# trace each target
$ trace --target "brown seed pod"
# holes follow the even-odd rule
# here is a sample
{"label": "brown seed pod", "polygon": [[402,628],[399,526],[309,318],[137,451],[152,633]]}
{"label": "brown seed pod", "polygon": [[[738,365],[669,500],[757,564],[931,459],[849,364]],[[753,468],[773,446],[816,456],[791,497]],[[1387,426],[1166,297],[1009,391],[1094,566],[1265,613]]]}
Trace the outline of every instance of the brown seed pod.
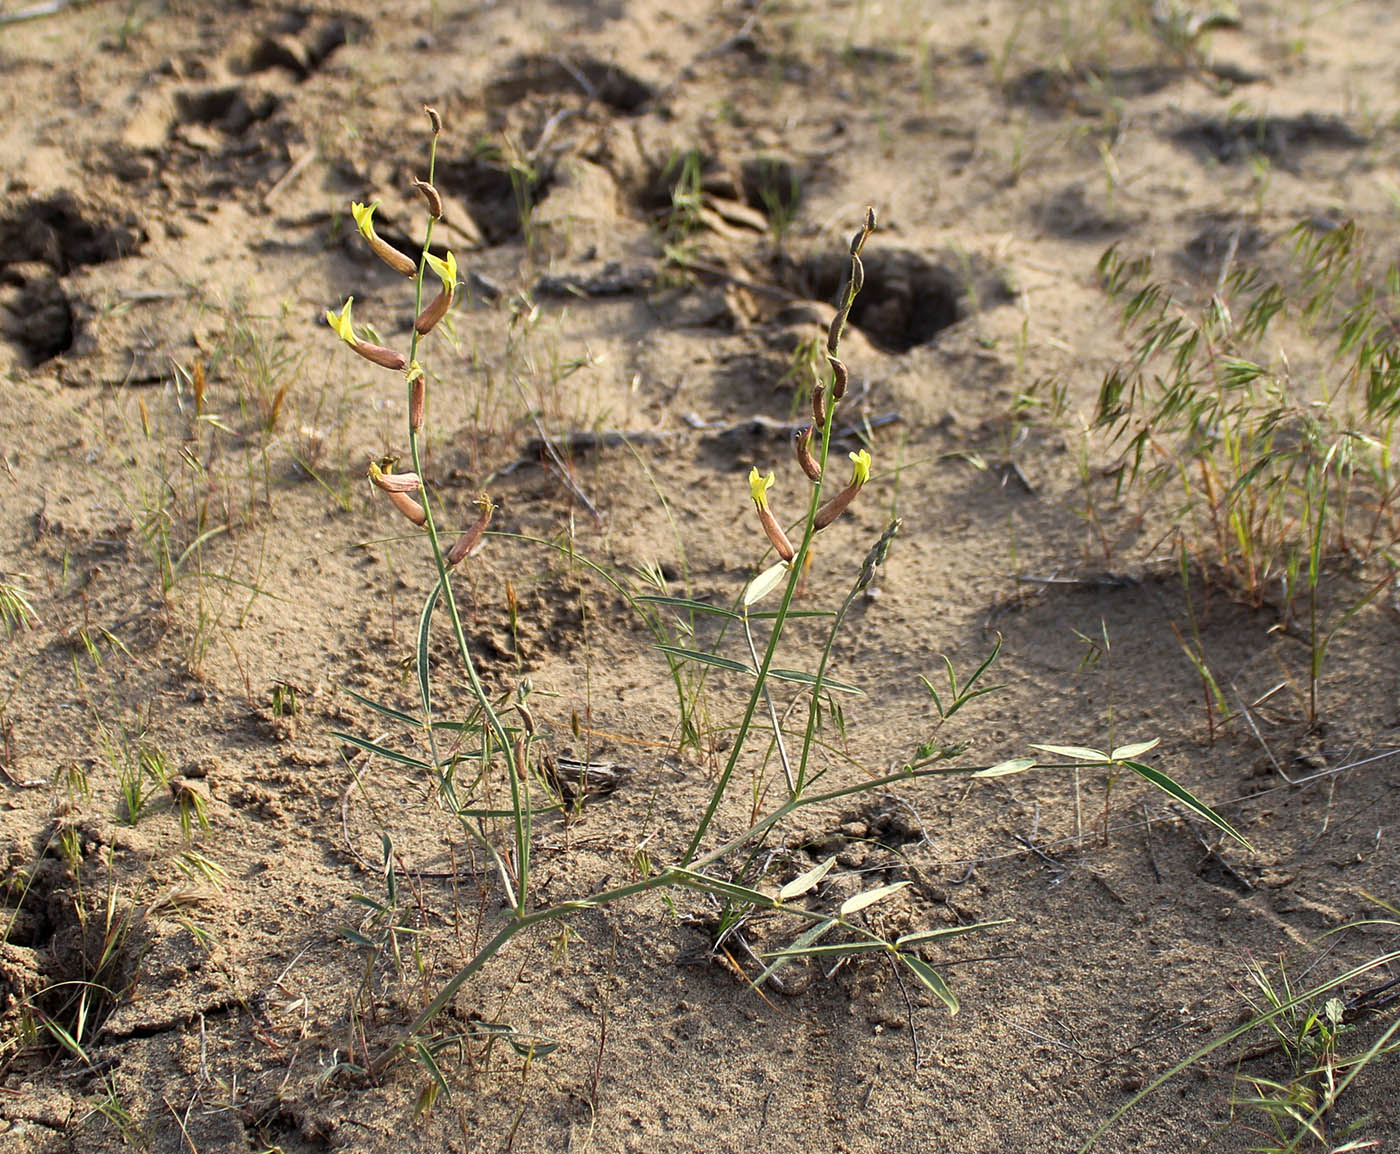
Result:
{"label": "brown seed pod", "polygon": [[440,115],[434,107],[430,106],[424,105],[424,111],[430,122],[431,131],[435,136],[440,134],[442,130],[442,123]]}
{"label": "brown seed pod", "polygon": [[812,482],[819,482],[822,478],[822,470],[811,451],[811,446],[816,427],[809,425],[797,431],[794,437],[795,451],[798,461],[804,472]]}
{"label": "brown seed pod", "polygon": [[440,195],[432,184],[415,178],[412,183],[413,187],[418,190],[425,200],[430,216],[436,220],[441,219],[443,215],[443,203]]}
{"label": "brown seed pod", "polygon": [[407,365],[406,357],[400,352],[381,346],[360,341],[356,341],[351,347],[362,357],[380,366],[396,371],[402,371]]}

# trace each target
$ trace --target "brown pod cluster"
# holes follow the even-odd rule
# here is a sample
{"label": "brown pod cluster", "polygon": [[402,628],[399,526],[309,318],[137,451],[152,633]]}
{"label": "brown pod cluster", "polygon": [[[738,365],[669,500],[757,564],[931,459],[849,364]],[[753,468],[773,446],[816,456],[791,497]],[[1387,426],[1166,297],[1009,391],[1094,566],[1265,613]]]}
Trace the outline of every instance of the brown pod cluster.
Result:
{"label": "brown pod cluster", "polygon": [[408,494],[422,491],[421,478],[413,472],[398,474],[385,473],[377,463],[371,463],[369,471],[370,479],[381,491],[385,492],[392,504],[414,525],[421,527],[426,523],[426,514],[421,504]]}

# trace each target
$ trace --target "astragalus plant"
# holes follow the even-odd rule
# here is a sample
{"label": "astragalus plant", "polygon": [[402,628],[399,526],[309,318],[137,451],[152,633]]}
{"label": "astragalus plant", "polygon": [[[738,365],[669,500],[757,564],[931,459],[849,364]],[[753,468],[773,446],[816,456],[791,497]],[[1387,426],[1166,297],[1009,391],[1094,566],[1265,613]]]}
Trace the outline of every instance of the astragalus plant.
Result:
{"label": "astragalus plant", "polygon": [[[847,372],[838,355],[841,334],[864,278],[861,252],[876,225],[870,210],[850,243],[847,277],[824,347],[829,372],[812,393],[812,421],[796,437],[795,460],[806,488],[805,513],[794,530],[786,530],[771,501],[777,475],[753,470],[748,481],[756,515],[755,542],[765,538],[778,559],[735,595],[730,610],[690,599],[651,595],[646,610],[718,615],[746,643],[748,660],[671,644],[666,660],[697,663],[713,676],[737,676],[746,686],[746,700],[724,760],[693,828],[671,845],[651,843],[627,883],[541,905],[533,885],[532,852],[540,825],[564,821],[570,801],[530,701],[531,684],[485,687],[466,636],[453,574],[478,548],[490,544],[491,499],[478,497],[478,518],[450,543],[440,529],[420,453],[427,384],[422,359],[435,328],[455,301],[457,265],[452,253],[440,258],[429,252],[441,202],[432,184],[440,121],[429,109],[432,136],[426,181],[417,182],[429,210],[417,258],[396,251],[374,233],[373,206],[353,207],[360,231],[375,253],[413,283],[416,319],[406,352],[371,343],[352,323],[350,301],[327,319],[354,352],[404,379],[411,469],[398,472],[373,463],[370,478],[423,536],[436,578],[419,617],[415,664],[418,696],[412,712],[360,698],[382,715],[415,732],[422,755],[407,754],[356,734],[339,734],[393,771],[423,774],[434,784],[442,809],[487,859],[504,910],[488,919],[483,945],[441,985],[432,985],[408,1027],[363,1063],[376,1075],[406,1057],[438,1074],[438,1056],[461,1042],[466,1027],[452,1025],[447,1011],[467,983],[517,937],[545,924],[657,890],[702,892],[725,911],[720,924],[732,927],[757,910],[786,919],[794,929],[781,948],[762,957],[750,978],[756,984],[773,980],[786,965],[813,955],[832,961],[858,954],[884,954],[956,1013],[957,1000],[930,958],[943,938],[983,928],[959,925],[884,937],[857,915],[909,883],[896,881],[832,901],[824,882],[836,864],[832,857],[803,868],[789,861],[780,877],[753,866],[774,829],[799,810],[919,778],[952,774],[988,777],[1028,771],[1037,764],[1029,758],[984,767],[952,764],[938,749],[922,749],[894,772],[875,778],[847,774],[819,758],[818,722],[833,691],[860,691],[826,676],[834,639],[856,597],[870,585],[900,527],[895,521],[853,562],[848,595],[833,611],[800,611],[826,622],[826,640],[812,670],[787,669],[774,663],[801,584],[808,574],[814,539],[857,499],[874,466],[867,450],[851,454],[849,472],[831,484],[833,421],[846,390]],[[429,638],[433,618],[446,613],[472,704],[465,719],[445,719],[436,706]],[[747,826],[714,844],[714,822],[742,764],[767,764],[775,752],[782,778],[755,806]],[[1229,829],[1210,809],[1138,759],[1151,742],[1107,754],[1081,750],[1095,765],[1122,765],[1146,777],[1224,829]],[[808,697],[804,724],[789,734],[769,692],[776,683],[799,686]],[[424,303],[430,278],[437,293]]]}

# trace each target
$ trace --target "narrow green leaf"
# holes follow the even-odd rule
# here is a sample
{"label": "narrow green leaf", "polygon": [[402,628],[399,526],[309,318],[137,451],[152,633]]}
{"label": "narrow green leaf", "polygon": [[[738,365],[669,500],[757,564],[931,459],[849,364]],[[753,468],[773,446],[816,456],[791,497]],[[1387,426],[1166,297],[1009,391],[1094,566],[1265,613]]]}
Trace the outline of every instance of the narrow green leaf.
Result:
{"label": "narrow green leaf", "polygon": [[355,735],[339,731],[331,731],[332,736],[364,750],[396,762],[431,772],[432,766],[420,759],[387,748]]}
{"label": "narrow green leaf", "polygon": [[426,600],[420,618],[416,649],[416,666],[424,717],[430,720],[432,716],[430,674],[430,659],[429,636],[431,620],[441,592],[441,584],[437,583]]}
{"label": "narrow green leaf", "polygon": [[1250,843],[1216,812],[1165,774],[1141,762],[1125,759],[1121,764],[1193,810],[1211,824],[1232,838],[1245,848],[1253,851]]}
{"label": "narrow green leaf", "polygon": [[[815,685],[817,680],[815,675],[799,671],[776,668],[769,668],[768,675],[774,679],[810,685]],[[864,695],[864,691],[857,687],[822,676],[821,688],[858,695]]]}
{"label": "narrow green leaf", "polygon": [[806,893],[816,887],[834,865],[836,860],[833,856],[784,885],[778,893],[778,902],[789,901]]}
{"label": "narrow green leaf", "polygon": [[1031,758],[1016,758],[973,772],[969,776],[976,778],[990,778],[1014,774],[1026,771],[1036,766],[1037,762]]}
{"label": "narrow green leaf", "polygon": [[776,904],[773,898],[759,891],[737,884],[690,871],[676,870],[677,883],[688,888],[721,895],[764,908],[773,908]]}
{"label": "narrow green leaf", "polygon": [[846,900],[839,909],[838,916],[844,918],[869,906],[907,887],[910,883],[906,881],[900,881],[857,894]]}
{"label": "narrow green leaf", "polygon": [[796,943],[780,951],[761,955],[766,958],[781,958],[792,959],[805,957],[854,955],[889,948],[883,940],[866,940],[832,943],[799,947]]}
{"label": "narrow green leaf", "polygon": [[[800,950],[810,946],[818,940],[837,923],[835,918],[827,918],[818,922],[800,935],[790,943],[788,950]],[[754,979],[752,985],[756,988],[786,966],[791,959],[787,956],[779,956]]]}
{"label": "narrow green leaf", "polygon": [[1148,741],[1136,743],[1125,746],[1119,747],[1111,751],[1110,758],[1114,760],[1122,760],[1136,758],[1156,747],[1160,744],[1160,738],[1155,738]]}
{"label": "narrow green leaf", "polygon": [[355,700],[383,715],[396,720],[413,728],[421,728],[422,724],[421,720],[393,708],[377,702],[353,690],[346,688],[345,692]]}
{"label": "narrow green leaf", "polygon": [[710,604],[686,598],[647,594],[634,597],[635,602],[664,606],[694,612],[706,613],[738,620],[741,615],[728,609]]}
{"label": "narrow green leaf", "polygon": [[1058,756],[1074,760],[1095,763],[1108,763],[1111,759],[1108,754],[1088,747],[1049,745],[1031,743],[1031,747]]}
{"label": "narrow green leaf", "polygon": [[915,974],[916,978],[948,1007],[950,1014],[956,1015],[959,1009],[958,1001],[942,976],[929,965],[914,955],[902,953],[897,955],[903,964]]}
{"label": "narrow green leaf", "polygon": [[674,656],[707,664],[731,671],[746,673],[752,677],[757,673],[749,666],[741,662],[696,650],[666,645],[656,645],[654,648]]}
{"label": "narrow green leaf", "polygon": [[918,931],[898,937],[894,944],[897,949],[901,949],[928,944],[941,939],[963,935],[1011,924],[1012,919],[999,919],[994,921],[965,925],[950,926],[932,930]]}

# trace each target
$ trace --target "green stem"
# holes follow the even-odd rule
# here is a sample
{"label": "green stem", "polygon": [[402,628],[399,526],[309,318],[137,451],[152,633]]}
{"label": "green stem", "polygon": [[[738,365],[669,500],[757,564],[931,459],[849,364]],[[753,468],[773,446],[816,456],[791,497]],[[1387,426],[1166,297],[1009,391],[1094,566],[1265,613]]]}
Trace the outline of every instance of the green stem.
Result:
{"label": "green stem", "polygon": [[[438,587],[448,610],[454,637],[473,695],[481,708],[491,738],[483,740],[483,763],[490,762],[492,738],[505,758],[510,782],[516,846],[516,873],[513,902],[517,916],[524,916],[528,903],[530,820],[528,793],[522,794],[521,777],[524,767],[517,766],[506,728],[492,705],[480,680],[467,642],[459,608],[455,599],[422,468],[422,450],[419,430],[410,424],[409,432],[410,454],[414,471],[421,479],[425,518],[424,527],[428,535],[438,574]],[[431,214],[428,219],[415,282],[415,317],[422,312],[423,286],[435,221]],[[408,359],[410,366],[415,365],[421,336],[415,328],[412,334]],[[428,184],[434,181],[437,144],[436,133],[430,147]],[[432,718],[424,718],[430,727]]]}

